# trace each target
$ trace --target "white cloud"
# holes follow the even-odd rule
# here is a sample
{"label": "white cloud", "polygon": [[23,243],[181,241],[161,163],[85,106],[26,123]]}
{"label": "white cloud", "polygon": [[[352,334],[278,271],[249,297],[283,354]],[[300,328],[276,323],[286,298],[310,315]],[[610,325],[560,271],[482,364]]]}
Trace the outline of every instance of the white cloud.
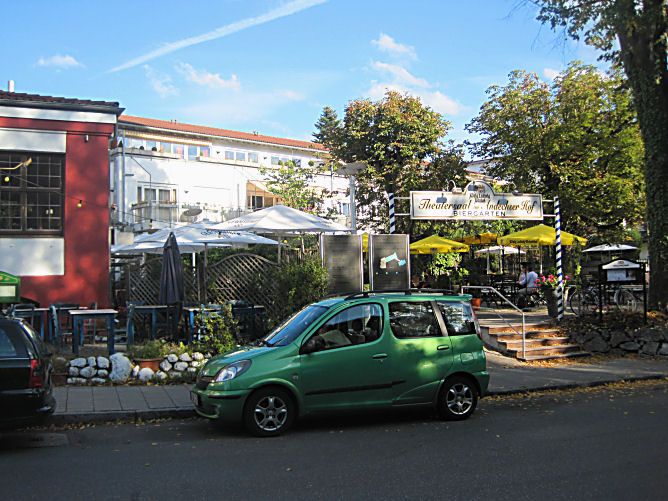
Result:
{"label": "white cloud", "polygon": [[546,78],[550,80],[554,80],[560,73],[560,71],[555,69],[549,68],[544,68],[543,70],[543,74]]}
{"label": "white cloud", "polygon": [[45,67],[53,67],[61,69],[67,69],[76,67],[80,67],[84,66],[72,56],[68,55],[62,55],[59,54],[48,57],[40,57],[35,65]]}
{"label": "white cloud", "polygon": [[206,70],[198,70],[188,63],[180,63],[176,65],[176,69],[184,75],[187,80],[196,84],[216,89],[228,89],[239,90],[241,86],[237,76],[233,73],[230,78],[226,80],[216,73],[207,72]]}
{"label": "white cloud", "polygon": [[281,18],[286,17],[315,6],[325,3],[328,0],[293,0],[258,16],[244,19],[220,27],[206,33],[167,43],[156,49],[113,68],[108,72],[115,72],[134,67],[156,58],[176,51],[181,49],[227,36],[234,33]]}
{"label": "white cloud", "polygon": [[172,84],[171,77],[168,75],[156,72],[153,68],[148,65],[144,65],[145,74],[152,89],[162,98],[178,94],[178,89]]}
{"label": "white cloud", "polygon": [[375,69],[392,75],[397,82],[401,82],[407,85],[412,86],[427,88],[431,86],[426,80],[415,76],[403,67],[398,65],[376,61],[372,62],[372,67]]}
{"label": "white cloud", "polygon": [[367,94],[371,99],[376,100],[382,99],[387,91],[395,91],[412,95],[420,98],[423,103],[439,113],[446,115],[458,115],[465,107],[460,103],[439,91],[430,91],[423,89],[410,88],[397,83],[387,82],[373,82],[367,92]]}
{"label": "white cloud", "polygon": [[378,39],[372,41],[372,44],[377,46],[380,50],[388,53],[394,56],[405,57],[411,59],[417,59],[416,53],[413,47],[396,42],[391,36],[381,33]]}

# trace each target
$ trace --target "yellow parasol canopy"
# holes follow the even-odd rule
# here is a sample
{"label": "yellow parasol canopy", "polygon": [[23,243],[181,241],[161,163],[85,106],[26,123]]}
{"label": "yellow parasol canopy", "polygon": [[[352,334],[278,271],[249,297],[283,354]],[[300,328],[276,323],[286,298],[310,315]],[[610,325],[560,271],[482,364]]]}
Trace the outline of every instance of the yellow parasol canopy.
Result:
{"label": "yellow parasol canopy", "polygon": [[[509,245],[513,246],[524,245],[542,245],[544,246],[555,245],[556,237],[556,232],[554,228],[543,224],[538,225],[504,236],[497,238],[498,245]],[[582,245],[588,243],[586,239],[567,232],[561,231],[561,245],[570,246],[577,242]]]}
{"label": "yellow parasol canopy", "polygon": [[465,244],[451,240],[445,238],[437,235],[432,235],[430,236],[410,244],[410,254],[432,254],[454,252],[469,252],[469,246]]}
{"label": "yellow parasol canopy", "polygon": [[495,243],[497,242],[498,235],[494,233],[487,232],[473,235],[464,236],[461,240],[466,244],[471,245],[483,245]]}

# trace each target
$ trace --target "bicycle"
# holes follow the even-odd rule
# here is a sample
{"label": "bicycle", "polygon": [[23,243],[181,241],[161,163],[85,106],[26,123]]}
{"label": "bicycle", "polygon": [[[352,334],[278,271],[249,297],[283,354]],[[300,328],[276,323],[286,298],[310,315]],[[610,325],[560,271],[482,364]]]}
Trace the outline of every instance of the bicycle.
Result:
{"label": "bicycle", "polygon": [[587,286],[576,290],[571,296],[569,300],[569,306],[572,312],[579,316],[593,315],[597,312],[600,305],[606,308],[613,306],[620,311],[633,312],[638,311],[639,303],[638,298],[634,295],[632,291],[622,287],[607,291],[607,297],[600,298],[598,286]]}

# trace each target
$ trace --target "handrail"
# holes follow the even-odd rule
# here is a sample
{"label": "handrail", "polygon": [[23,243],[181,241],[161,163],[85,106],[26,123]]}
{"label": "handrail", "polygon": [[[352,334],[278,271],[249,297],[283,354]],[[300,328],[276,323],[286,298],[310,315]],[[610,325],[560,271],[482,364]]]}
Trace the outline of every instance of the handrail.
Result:
{"label": "handrail", "polygon": [[[466,289],[471,289],[490,290],[494,292],[513,308],[521,314],[522,318],[522,330],[521,334],[522,338],[522,357],[526,359],[525,349],[526,351],[526,332],[525,313],[495,288],[491,286],[482,286],[462,285],[462,292]],[[520,334],[513,325],[495,310],[491,310],[502,320],[507,323],[510,328],[518,334]]]}

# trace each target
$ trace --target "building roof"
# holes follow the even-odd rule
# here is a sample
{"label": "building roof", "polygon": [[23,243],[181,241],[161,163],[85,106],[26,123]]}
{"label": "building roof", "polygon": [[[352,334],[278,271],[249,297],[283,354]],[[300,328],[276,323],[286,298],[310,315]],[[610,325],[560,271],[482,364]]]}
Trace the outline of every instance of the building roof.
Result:
{"label": "building roof", "polygon": [[34,94],[11,92],[0,90],[0,106],[16,106],[40,108],[59,109],[78,111],[88,111],[106,113],[112,113],[119,116],[123,111],[118,102],[99,101]]}
{"label": "building roof", "polygon": [[256,142],[291,147],[314,150],[326,151],[326,148],[321,144],[305,141],[285,138],[281,138],[254,133],[250,133],[217,128],[163,120],[125,115],[122,115],[119,119],[119,125],[128,124],[160,129],[184,133],[199,134],[224,138]]}

